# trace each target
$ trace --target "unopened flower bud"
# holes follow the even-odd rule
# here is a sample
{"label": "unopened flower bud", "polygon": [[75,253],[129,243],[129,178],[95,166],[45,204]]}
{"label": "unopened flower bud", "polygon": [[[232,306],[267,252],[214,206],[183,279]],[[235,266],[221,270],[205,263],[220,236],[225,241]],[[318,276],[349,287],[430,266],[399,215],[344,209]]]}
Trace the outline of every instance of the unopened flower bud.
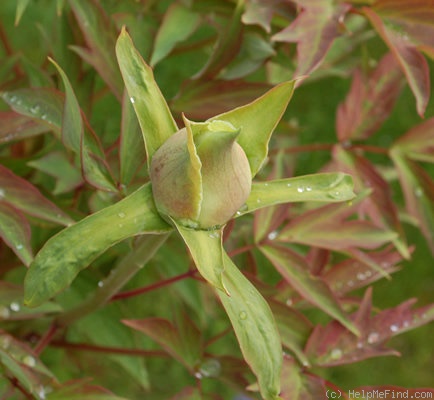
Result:
{"label": "unopened flower bud", "polygon": [[168,216],[182,225],[200,229],[208,229],[225,224],[245,203],[250,193],[252,177],[248,160],[243,149],[236,141],[239,131],[226,121],[214,121],[207,124],[201,124],[199,130],[194,135],[185,128],[172,135],[154,154],[151,163],[150,174],[154,198],[157,208],[162,215]]}

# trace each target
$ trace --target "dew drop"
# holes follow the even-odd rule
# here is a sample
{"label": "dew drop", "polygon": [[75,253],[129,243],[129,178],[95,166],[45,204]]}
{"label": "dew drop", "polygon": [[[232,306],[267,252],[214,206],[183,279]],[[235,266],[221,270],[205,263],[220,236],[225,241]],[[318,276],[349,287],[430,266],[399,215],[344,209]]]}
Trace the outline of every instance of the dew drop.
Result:
{"label": "dew drop", "polygon": [[247,313],[245,311],[241,311],[239,314],[239,318],[242,320],[246,320],[247,318]]}
{"label": "dew drop", "polygon": [[361,281],[365,280],[366,277],[364,273],[360,272],[357,274],[357,279]]}
{"label": "dew drop", "polygon": [[338,348],[334,349],[333,349],[331,353],[331,358],[335,360],[340,359],[342,356],[342,350]]}
{"label": "dew drop", "polygon": [[288,306],[292,306],[293,304],[293,302],[291,298],[288,298],[286,301],[286,305]]}
{"label": "dew drop", "polygon": [[41,115],[41,119],[43,120],[47,120],[48,117],[47,114],[46,115],[45,113]]}
{"label": "dew drop", "polygon": [[405,328],[408,328],[410,326],[410,322],[406,320],[405,320],[403,324],[404,329]]}
{"label": "dew drop", "polygon": [[5,350],[9,348],[11,343],[11,338],[9,336],[3,335],[1,336],[0,337],[0,347]]}
{"label": "dew drop", "polygon": [[270,240],[272,240],[276,239],[277,235],[278,237],[278,233],[277,231],[273,231],[269,233],[267,237]]}
{"label": "dew drop", "polygon": [[390,328],[390,329],[392,332],[396,332],[400,329],[399,328],[398,326],[394,324],[395,325],[391,325]]}
{"label": "dew drop", "polygon": [[241,211],[237,211],[236,214],[238,216],[240,216],[242,214]]}
{"label": "dew drop", "polygon": [[17,244],[16,247],[17,250],[22,250],[23,249],[23,245],[21,244]]}
{"label": "dew drop", "polygon": [[40,109],[40,106],[36,104],[36,105],[31,106],[30,111],[31,113],[35,114],[39,113]]}
{"label": "dew drop", "polygon": [[305,188],[303,187],[298,187],[297,190],[297,192],[302,193],[304,192]]}
{"label": "dew drop", "polygon": [[347,286],[352,287],[354,286],[354,282],[351,280],[350,279],[347,283]]}
{"label": "dew drop", "polygon": [[36,365],[36,361],[34,357],[29,355],[27,355],[23,357],[22,362],[26,365],[30,367],[34,367]]}
{"label": "dew drop", "polygon": [[423,189],[421,187],[417,187],[415,190],[415,196],[418,197],[422,197],[424,193]]}
{"label": "dew drop", "polygon": [[372,272],[369,270],[368,269],[365,273],[365,277],[368,278],[372,276]]}
{"label": "dew drop", "polygon": [[0,188],[0,199],[1,199],[5,197],[5,190]]}
{"label": "dew drop", "polygon": [[256,201],[257,203],[261,203],[261,199],[258,198]]}
{"label": "dew drop", "polygon": [[16,312],[20,311],[20,304],[17,302],[12,302],[9,306],[9,307],[12,311]]}
{"label": "dew drop", "polygon": [[358,350],[359,349],[363,348],[364,344],[363,346],[363,342],[358,342],[356,346],[357,346]]}
{"label": "dew drop", "polygon": [[306,186],[306,191],[310,192],[311,190],[312,192],[312,187],[308,186]]}
{"label": "dew drop", "polygon": [[340,191],[334,191],[330,192],[330,195],[332,198],[339,199],[343,196],[342,195]]}
{"label": "dew drop", "polygon": [[39,399],[44,400],[46,399],[46,391],[44,387],[42,385],[37,392],[37,393],[39,397]]}
{"label": "dew drop", "polygon": [[130,97],[130,101],[133,105],[135,102],[135,98],[134,97]]}
{"label": "dew drop", "polygon": [[369,335],[367,340],[369,344],[371,344],[376,343],[379,339],[379,334],[376,332],[371,332]]}
{"label": "dew drop", "polygon": [[126,214],[123,212],[119,212],[118,215],[119,218],[125,218]]}
{"label": "dew drop", "polygon": [[199,372],[195,372],[194,376],[195,376],[196,379],[202,379],[203,377],[201,373]]}
{"label": "dew drop", "polygon": [[216,377],[220,375],[221,367],[221,366],[220,362],[216,359],[212,359],[207,360],[201,364],[198,372],[201,376],[202,377]]}
{"label": "dew drop", "polygon": [[9,318],[10,314],[10,312],[9,308],[4,306],[5,305],[0,305],[0,319],[5,319]]}
{"label": "dew drop", "polygon": [[287,183],[287,187],[291,187],[292,186],[291,183]]}
{"label": "dew drop", "polygon": [[17,97],[15,95],[11,95],[9,99],[11,101],[9,102],[15,103],[17,101]]}
{"label": "dew drop", "polygon": [[216,239],[220,238],[220,235],[218,231],[212,231],[214,232],[210,232],[208,236],[213,239]]}
{"label": "dew drop", "polygon": [[100,288],[104,286],[104,282],[103,281],[99,281],[98,283],[98,287],[100,287]]}
{"label": "dew drop", "polygon": [[268,183],[264,183],[265,188],[266,187],[270,185]]}

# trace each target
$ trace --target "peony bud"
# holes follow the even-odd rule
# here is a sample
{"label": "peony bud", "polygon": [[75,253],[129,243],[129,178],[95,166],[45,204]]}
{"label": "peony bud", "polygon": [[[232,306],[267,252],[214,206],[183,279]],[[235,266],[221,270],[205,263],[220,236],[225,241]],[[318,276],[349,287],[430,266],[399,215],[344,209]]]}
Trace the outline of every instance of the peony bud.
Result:
{"label": "peony bud", "polygon": [[[235,141],[240,131],[233,127],[230,123],[222,121],[214,121],[209,123],[190,125],[171,136],[154,154],[151,162],[150,173],[154,198],[157,208],[162,215],[170,217],[180,224],[194,228],[203,229],[208,229],[225,224],[246,201],[250,193],[252,176],[248,160],[243,148]],[[191,133],[191,128],[195,128],[195,134]]]}

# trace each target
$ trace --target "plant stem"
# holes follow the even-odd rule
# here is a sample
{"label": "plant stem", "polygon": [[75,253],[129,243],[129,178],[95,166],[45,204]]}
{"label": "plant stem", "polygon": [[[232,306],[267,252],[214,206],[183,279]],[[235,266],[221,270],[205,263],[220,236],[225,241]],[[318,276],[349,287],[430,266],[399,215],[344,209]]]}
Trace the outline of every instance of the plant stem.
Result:
{"label": "plant stem", "polygon": [[60,315],[55,322],[59,326],[64,327],[89,314],[103,307],[147,262],[151,260],[157,251],[169,237],[170,233],[160,235],[144,235],[139,238],[135,249],[125,256],[115,268],[111,272],[102,283],[102,285],[94,292],[92,296],[74,308]]}

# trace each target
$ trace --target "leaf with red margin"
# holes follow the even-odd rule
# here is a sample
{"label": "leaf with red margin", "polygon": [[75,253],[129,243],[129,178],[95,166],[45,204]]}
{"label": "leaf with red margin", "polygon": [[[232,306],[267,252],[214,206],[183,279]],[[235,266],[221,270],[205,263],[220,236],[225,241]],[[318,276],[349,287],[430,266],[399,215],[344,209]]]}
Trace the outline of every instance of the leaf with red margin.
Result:
{"label": "leaf with red margin", "polygon": [[43,196],[37,188],[24,179],[14,174],[13,172],[1,165],[0,166],[0,199],[21,211],[32,216],[64,225],[68,225],[75,222],[59,208]]}
{"label": "leaf with red margin", "polygon": [[11,205],[7,203],[0,201],[0,238],[10,247],[26,266],[29,266],[33,258],[32,250],[30,242],[30,237],[31,233],[30,226],[28,222],[22,213]]}
{"label": "leaf with red margin", "polygon": [[364,157],[353,152],[345,151],[341,146],[335,146],[333,150],[333,157],[336,161],[339,169],[349,174],[353,177],[356,192],[360,192],[368,186],[372,191],[371,195],[365,199],[360,209],[367,214],[374,223],[376,225],[387,230],[394,231],[398,234],[397,238],[393,240],[394,244],[407,260],[410,256],[403,228],[398,216],[398,210],[392,198],[392,194],[389,185],[376,170],[374,166]]}
{"label": "leaf with red margin", "polygon": [[70,0],[70,6],[77,20],[81,30],[89,47],[88,49],[76,46],[70,46],[79,56],[95,68],[106,83],[118,99],[122,99],[123,85],[115,54],[115,46],[117,35],[116,27],[110,18],[97,0]]}
{"label": "leaf with red margin", "polygon": [[335,4],[336,2],[332,0],[293,0],[303,8],[293,23],[283,30],[273,36],[272,40],[280,42],[297,42],[297,68],[294,76],[299,76],[309,74],[317,68],[326,55],[335,38],[339,37],[343,18],[350,9],[350,5],[343,3]]}
{"label": "leaf with red margin", "polygon": [[401,152],[405,153],[405,156],[412,160],[417,161],[434,163],[434,118],[431,118],[413,127],[405,134],[395,141],[393,148],[394,149],[398,148]]}
{"label": "leaf with red margin", "polygon": [[387,53],[381,60],[375,70],[366,77],[360,70],[356,70],[354,74],[351,88],[344,102],[340,104],[337,111],[336,124],[337,135],[340,141],[366,139],[374,134],[391,113],[404,82],[403,75],[395,59],[391,53]]}
{"label": "leaf with red margin", "polygon": [[[348,292],[368,285],[384,277],[383,275],[360,260],[351,258],[342,261],[336,264],[330,269],[325,272],[322,277],[333,291],[335,293],[340,296]],[[386,248],[376,252],[370,252],[369,255],[372,260],[382,267],[385,272],[390,274],[400,269],[396,264],[402,261],[402,255],[396,251],[391,250],[392,245]]]}
{"label": "leaf with red margin", "polygon": [[400,153],[400,150],[395,148],[391,152],[391,156],[397,170],[402,189],[403,190],[407,209],[410,214],[416,218],[427,241],[432,253],[434,253],[434,181],[423,168],[413,161],[408,159]]}
{"label": "leaf with red margin", "polygon": [[282,372],[282,389],[280,395],[284,400],[296,400],[319,399],[327,399],[325,382],[323,379],[312,374],[306,374],[297,364],[294,359],[287,356],[284,357]]}
{"label": "leaf with red margin", "polygon": [[282,230],[277,237],[276,240],[284,242],[297,243],[339,251],[347,251],[354,248],[374,249],[396,238],[396,233],[376,226],[371,222],[367,220],[345,220],[359,209],[361,201],[366,198],[367,192],[361,194],[349,203],[330,204],[311,210],[305,212],[299,216],[292,219]]}
{"label": "leaf with red margin", "polygon": [[430,81],[428,64],[421,51],[432,57],[434,50],[434,10],[431,0],[414,0],[410,2],[403,0],[377,0],[372,7],[363,7],[362,11],[366,16],[398,60],[416,99],[417,111],[420,116],[424,115],[430,94]]}
{"label": "leaf with red margin", "polygon": [[267,33],[271,33],[271,23],[274,13],[284,17],[289,20],[293,19],[295,12],[295,6],[285,0],[247,0],[245,6],[245,10],[242,16],[242,22],[247,25],[257,25],[262,27]]}
{"label": "leaf with red margin", "polygon": [[307,343],[305,352],[314,365],[329,366],[351,363],[373,357],[388,355],[399,355],[395,350],[383,347],[391,337],[426,324],[434,319],[434,304],[411,310],[417,299],[411,299],[395,307],[381,311],[372,317],[372,286],[366,292],[359,309],[352,317],[353,322],[360,329],[361,335],[358,339],[350,334],[340,325],[333,321],[324,327],[317,325]]}
{"label": "leaf with red margin", "polygon": [[0,112],[0,144],[16,140],[20,140],[38,135],[48,130],[46,126],[31,118],[11,111]]}
{"label": "leaf with red margin", "polygon": [[200,333],[197,328],[184,313],[179,319],[177,324],[175,325],[166,319],[160,318],[151,318],[139,320],[122,320],[124,324],[134,329],[144,333],[160,345],[168,353],[174,358],[193,372],[195,366],[202,357],[202,347]]}
{"label": "leaf with red margin", "polygon": [[357,336],[358,330],[349,319],[349,318],[342,309],[339,303],[330,289],[327,285],[321,278],[313,276],[309,271],[309,267],[303,257],[288,248],[274,244],[261,246],[259,248],[263,254],[267,257],[284,279],[289,282],[294,289],[304,298],[337,320],[350,331]]}
{"label": "leaf with red margin", "polygon": [[88,383],[89,379],[80,379],[66,382],[52,391],[49,396],[49,400],[127,400],[126,398],[120,397],[113,394],[108,390],[102,387]]}
{"label": "leaf with red margin", "polygon": [[412,389],[400,387],[388,385],[383,386],[365,386],[359,387],[353,390],[352,389],[352,393],[357,393],[361,395],[356,398],[365,399],[369,399],[374,397],[374,392],[387,397],[381,397],[387,400],[403,398],[415,399],[420,398],[433,398],[434,389],[430,388],[416,388],[418,389],[410,388]]}

